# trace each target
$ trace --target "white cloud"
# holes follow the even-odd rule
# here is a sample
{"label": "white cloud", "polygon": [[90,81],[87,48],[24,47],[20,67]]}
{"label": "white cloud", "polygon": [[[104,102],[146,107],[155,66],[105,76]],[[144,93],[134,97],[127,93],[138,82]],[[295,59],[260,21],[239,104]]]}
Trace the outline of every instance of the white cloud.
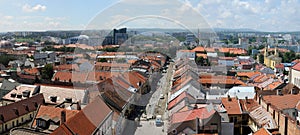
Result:
{"label": "white cloud", "polygon": [[12,16],[4,16],[3,18],[7,20],[11,20],[15,18]]}
{"label": "white cloud", "polygon": [[38,4],[34,6],[30,6],[29,4],[25,4],[24,6],[23,4],[22,10],[25,12],[33,12],[40,11],[44,11],[48,8],[44,5],[42,5]]}
{"label": "white cloud", "polygon": [[215,0],[202,0],[193,5],[205,18],[212,27],[237,28],[248,28],[255,29],[263,31],[299,31],[298,26],[300,26],[300,18],[296,17],[300,14],[300,2],[296,0],[288,0],[284,1],[280,0],[266,0],[262,1],[254,0],[235,0],[231,1]]}

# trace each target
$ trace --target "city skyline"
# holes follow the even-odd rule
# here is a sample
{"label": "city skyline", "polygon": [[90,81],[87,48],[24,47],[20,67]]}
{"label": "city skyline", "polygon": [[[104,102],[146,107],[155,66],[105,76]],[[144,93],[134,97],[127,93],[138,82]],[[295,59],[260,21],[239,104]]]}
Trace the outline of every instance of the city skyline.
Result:
{"label": "city skyline", "polygon": [[[251,0],[240,1],[242,0],[227,1],[215,0],[180,0],[180,2],[173,2],[169,0],[150,2],[149,1],[139,2],[136,0],[127,0],[91,1],[87,2],[75,1],[60,1],[56,0],[50,1],[41,0],[39,1],[24,1],[20,2],[15,0],[10,1],[4,0],[0,2],[0,16],[2,20],[0,23],[0,32],[19,31],[34,31],[57,30],[82,30],[90,28],[91,24],[99,15],[106,16],[107,18],[99,20],[104,23],[96,27],[100,29],[111,29],[117,25],[106,25],[103,21],[108,20],[109,24],[115,23],[119,25],[123,21],[129,20],[136,16],[135,12],[140,11],[140,14],[148,15],[153,15],[163,17],[173,17],[174,22],[185,20],[182,24],[193,22],[195,17],[197,18],[196,23],[203,22],[205,26],[213,28],[246,29],[251,29],[259,31],[273,32],[286,31],[300,31],[299,20],[295,17],[299,12],[300,2],[296,0],[281,1],[277,0],[273,1],[267,0],[263,1]],[[148,21],[147,19],[127,22],[126,27],[131,28],[178,28],[178,25],[163,21]],[[123,8],[119,12],[115,10],[110,11],[112,7],[113,9]],[[196,26],[193,24],[187,24],[187,26]],[[110,13],[102,14],[109,11]],[[122,11],[128,12],[118,13]],[[186,15],[191,15],[186,18]]]}

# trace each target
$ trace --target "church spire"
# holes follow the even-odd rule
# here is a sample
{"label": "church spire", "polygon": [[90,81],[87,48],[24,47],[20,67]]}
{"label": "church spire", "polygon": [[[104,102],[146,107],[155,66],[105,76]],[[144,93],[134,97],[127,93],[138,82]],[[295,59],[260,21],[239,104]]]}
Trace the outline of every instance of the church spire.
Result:
{"label": "church spire", "polygon": [[268,55],[267,45],[266,47],[265,45],[264,52],[264,57],[267,57]]}

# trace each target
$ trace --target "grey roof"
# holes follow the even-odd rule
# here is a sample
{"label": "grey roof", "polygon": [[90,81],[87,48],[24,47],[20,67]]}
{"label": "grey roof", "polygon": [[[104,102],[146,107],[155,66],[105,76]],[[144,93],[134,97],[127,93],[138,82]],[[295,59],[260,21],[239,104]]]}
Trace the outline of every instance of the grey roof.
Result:
{"label": "grey roof", "polygon": [[261,72],[267,74],[274,74],[274,71],[272,69],[268,68],[265,68],[260,71]]}
{"label": "grey roof", "polygon": [[11,82],[7,80],[3,80],[2,85],[0,88],[0,90],[5,90],[9,91],[14,89],[15,88],[20,85],[19,83],[15,82]]}

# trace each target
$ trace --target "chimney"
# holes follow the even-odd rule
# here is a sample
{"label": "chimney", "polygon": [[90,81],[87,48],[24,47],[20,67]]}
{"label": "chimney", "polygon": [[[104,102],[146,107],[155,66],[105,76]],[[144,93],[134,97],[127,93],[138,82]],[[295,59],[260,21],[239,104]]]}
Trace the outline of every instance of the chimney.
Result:
{"label": "chimney", "polygon": [[66,122],[66,111],[64,109],[62,112],[61,110],[61,114],[60,125],[61,125]]}
{"label": "chimney", "polygon": [[247,104],[248,103],[249,103],[247,95],[245,98]]}
{"label": "chimney", "polygon": [[77,110],[81,110],[81,100],[80,100],[78,101],[77,102]]}
{"label": "chimney", "polygon": [[200,123],[199,122],[199,118],[197,116],[196,121],[196,134],[200,133],[199,132]]}
{"label": "chimney", "polygon": [[282,90],[280,89],[277,90],[277,95],[283,95],[282,92]]}
{"label": "chimney", "polygon": [[297,90],[294,88],[291,89],[291,94],[297,95],[295,94],[297,94]]}

